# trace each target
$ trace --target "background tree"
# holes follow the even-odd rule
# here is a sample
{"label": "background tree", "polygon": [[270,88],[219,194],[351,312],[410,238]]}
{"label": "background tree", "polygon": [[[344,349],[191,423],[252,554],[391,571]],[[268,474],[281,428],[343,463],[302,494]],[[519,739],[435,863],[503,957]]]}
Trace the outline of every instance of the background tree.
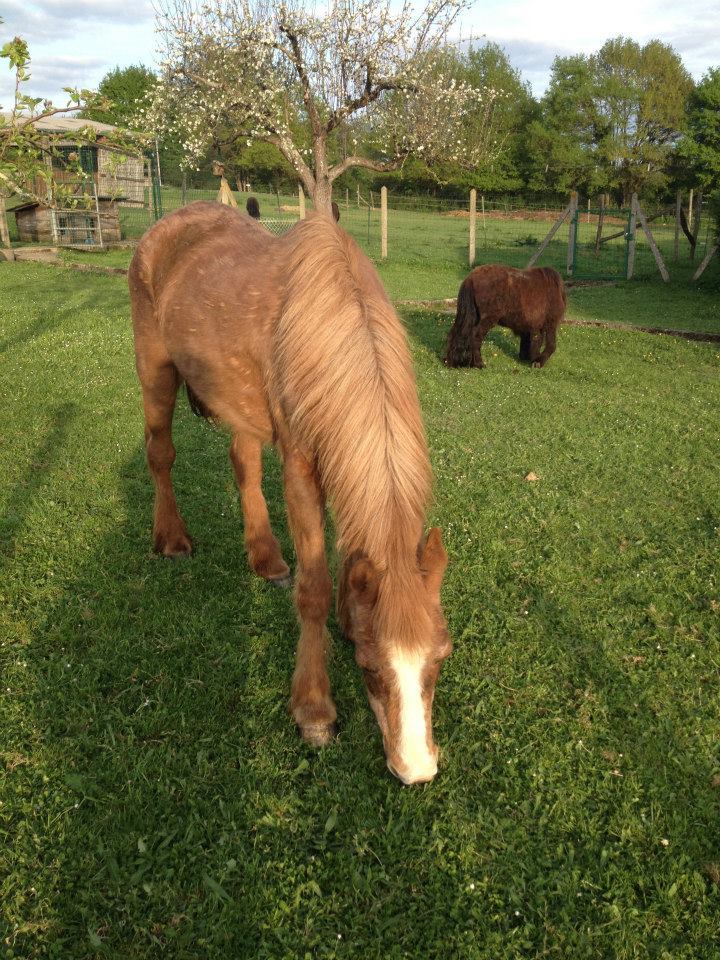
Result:
{"label": "background tree", "polygon": [[[52,161],[63,163],[77,181],[88,177],[81,165],[79,153],[68,156],[60,153],[59,147],[66,143],[67,135],[39,129],[38,121],[47,120],[58,114],[81,113],[86,110],[106,109],[109,103],[103,96],[85,89],[63,88],[69,99],[63,106],[56,106],[49,100],[33,97],[24,91],[30,76],[30,58],[27,43],[17,36],[0,48],[0,61],[6,61],[15,74],[14,98],[9,113],[0,112],[0,243],[9,246],[9,234],[6,215],[6,199],[13,195],[42,203],[56,203],[70,188],[52,180]],[[118,131],[117,135],[102,138],[105,149],[117,151],[119,157],[138,150],[138,143],[132,138]],[[73,132],[73,139],[78,148],[97,142],[97,132],[89,126]]]}
{"label": "background tree", "polygon": [[[221,127],[233,133],[238,142],[262,140],[278,148],[318,207],[329,209],[333,182],[349,168],[362,167],[379,171],[397,169],[413,153],[434,160],[452,160],[470,167],[493,152],[494,144],[467,121],[471,111],[491,100],[493,96],[441,71],[441,64],[449,35],[466,0],[429,0],[419,12],[407,1],[400,9],[390,0],[333,0],[323,12],[276,0],[220,0],[209,6],[195,0],[165,0],[158,13],[158,27],[166,48],[162,77],[154,91],[152,108],[147,116],[154,129],[177,132],[191,162],[198,159]],[[362,153],[354,130],[360,120],[366,136]],[[304,130],[307,147],[297,141],[292,129],[299,124]]]}
{"label": "background tree", "polygon": [[603,125],[597,145],[599,159],[620,192],[624,203],[628,204],[633,192],[648,194],[661,192],[668,183],[668,167],[674,145],[681,136],[684,120],[685,104],[692,87],[692,79],[683,66],[680,58],[670,46],[654,39],[642,47],[633,40],[619,37],[607,41],[591,61],[596,86],[595,107]]}
{"label": "background tree", "polygon": [[711,68],[688,97],[685,135],[678,146],[678,161],[683,170],[685,181],[691,185],[700,186],[708,198],[716,223],[717,232],[720,236],[720,68]]}
{"label": "background tree", "polygon": [[557,57],[553,62],[550,83],[540,105],[540,117],[531,121],[526,134],[528,158],[527,169],[527,184],[531,190],[542,193],[566,193],[573,189],[589,192],[600,178],[597,168],[596,146],[599,120],[595,101],[596,89],[595,79],[588,58],[579,55],[568,57]]}
{"label": "background tree", "polygon": [[157,82],[157,75],[150,69],[140,64],[122,68],[118,67],[105,74],[98,87],[98,94],[106,101],[104,106],[84,109],[81,115],[85,118],[131,129],[135,126],[138,113],[138,107],[146,104],[150,94]]}

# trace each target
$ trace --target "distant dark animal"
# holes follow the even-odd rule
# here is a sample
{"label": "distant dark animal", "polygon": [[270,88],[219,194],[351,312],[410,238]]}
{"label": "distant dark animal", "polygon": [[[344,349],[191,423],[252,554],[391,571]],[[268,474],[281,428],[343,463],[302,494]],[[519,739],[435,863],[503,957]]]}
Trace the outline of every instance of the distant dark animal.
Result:
{"label": "distant dark animal", "polygon": [[540,367],[544,366],[556,348],[556,333],[566,311],[566,296],[563,280],[553,268],[533,268],[522,270],[495,264],[476,267],[462,283],[458,296],[456,318],[449,332],[445,363],[453,367],[467,366],[481,368],[485,366],[481,354],[482,343],[489,330],[496,325],[508,328],[520,337],[519,360]]}
{"label": "distant dark animal", "polygon": [[334,200],[331,204],[332,214],[335,222],[339,222],[340,218],[340,213],[338,205]]}
{"label": "distant dark animal", "polygon": [[254,197],[250,196],[246,203],[246,209],[249,216],[255,219],[260,219],[260,209],[258,200]]}

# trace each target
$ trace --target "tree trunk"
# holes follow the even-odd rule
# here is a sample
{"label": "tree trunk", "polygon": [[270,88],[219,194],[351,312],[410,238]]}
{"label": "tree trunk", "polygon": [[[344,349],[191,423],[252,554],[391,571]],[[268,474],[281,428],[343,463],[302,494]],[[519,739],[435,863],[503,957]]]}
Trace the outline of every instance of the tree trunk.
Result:
{"label": "tree trunk", "polygon": [[312,196],[315,210],[325,212],[331,215],[332,191],[332,186],[331,181],[326,177],[316,176],[315,189]]}
{"label": "tree trunk", "polygon": [[6,211],[6,197],[0,193],[0,246],[8,248],[10,247],[10,239]]}

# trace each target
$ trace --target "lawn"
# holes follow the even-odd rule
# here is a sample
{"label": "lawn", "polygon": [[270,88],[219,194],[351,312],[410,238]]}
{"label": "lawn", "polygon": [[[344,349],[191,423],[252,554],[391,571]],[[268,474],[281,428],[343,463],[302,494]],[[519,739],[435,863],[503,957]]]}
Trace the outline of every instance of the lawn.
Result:
{"label": "lawn", "polygon": [[[194,418],[182,399],[176,416],[177,496],[198,548],[192,560],[166,563],[150,555],[151,486],[143,463],[142,426],[124,279],[16,263],[0,268],[0,382],[5,412],[0,461],[0,954],[25,960],[253,958],[527,958],[712,960],[720,931],[720,709],[719,460],[720,358],[718,346],[624,331],[566,327],[549,367],[539,372],[516,363],[517,343],[500,331],[490,333],[484,372],[446,370],[439,358],[450,317],[406,308],[436,482],[430,521],[442,525],[450,560],[443,597],[455,649],[437,684],[434,732],[443,752],[440,773],[432,785],[403,789],[386,771],[381,742],[351,650],[334,623],[331,671],[342,730],[336,743],[319,753],[299,742],[286,709],[297,629],[291,598],[251,576],[242,549],[241,520],[223,433]],[[596,288],[572,292],[571,309],[633,322],[619,288]],[[290,557],[277,459],[268,452],[266,490],[276,531]],[[708,295],[684,294],[671,307],[688,324],[718,323]],[[655,304],[669,302],[658,284]]]}

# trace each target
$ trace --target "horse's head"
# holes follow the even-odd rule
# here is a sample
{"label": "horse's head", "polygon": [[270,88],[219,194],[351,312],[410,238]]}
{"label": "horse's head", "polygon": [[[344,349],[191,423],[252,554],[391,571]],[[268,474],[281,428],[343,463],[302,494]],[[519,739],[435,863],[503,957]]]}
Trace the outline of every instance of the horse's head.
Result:
{"label": "horse's head", "polygon": [[354,643],[356,659],[362,669],[370,703],[381,729],[388,767],[405,785],[433,780],[437,770],[438,751],[432,733],[432,706],[436,684],[443,660],[451,653],[452,645],[440,605],[440,587],[448,561],[438,528],[433,528],[419,548],[417,569],[399,580],[391,571],[379,571],[369,559],[361,557],[349,558],[345,566],[338,596],[338,610],[343,629]]}

